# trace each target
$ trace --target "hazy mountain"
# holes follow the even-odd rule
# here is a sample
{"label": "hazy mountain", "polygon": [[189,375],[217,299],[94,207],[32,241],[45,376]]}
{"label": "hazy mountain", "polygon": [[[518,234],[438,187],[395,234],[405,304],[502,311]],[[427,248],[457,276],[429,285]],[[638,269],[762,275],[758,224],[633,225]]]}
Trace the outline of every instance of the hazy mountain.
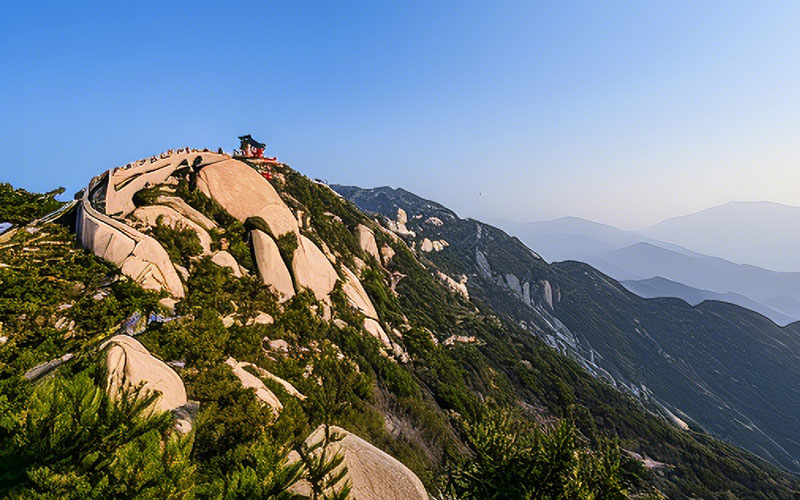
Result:
{"label": "hazy mountain", "polygon": [[[715,299],[732,302],[759,311],[781,324],[800,319],[800,273],[778,272],[752,265],[738,264],[722,258],[709,256],[669,242],[657,240],[634,231],[624,231],[609,225],[573,217],[568,217],[549,221],[521,224],[503,223],[507,229],[550,261],[576,260],[588,263],[617,280],[626,281],[639,281],[662,277],[689,287],[719,294]],[[648,296],[681,296],[661,288],[648,288]]]}
{"label": "hazy mountain", "polygon": [[[588,257],[598,256],[608,251],[620,248],[644,241],[656,242],[651,238],[635,232],[622,230],[609,225],[577,217],[564,217],[555,220],[524,223],[518,223],[507,221],[501,223],[500,227],[517,236],[533,248],[548,261],[579,260],[584,260]],[[660,244],[668,246],[665,242]]]}
{"label": "hazy mountain", "polygon": [[766,299],[762,302],[768,306],[782,312],[795,318],[800,318],[800,299],[792,297],[774,297],[772,298]]}
{"label": "hazy mountain", "polygon": [[461,219],[444,207],[401,190],[387,188],[363,189],[334,185],[335,189],[364,209],[376,212],[393,221],[399,208],[407,215],[407,241],[420,250],[424,240],[448,242],[438,250],[419,253],[457,282],[465,283],[471,297],[514,319],[549,345],[579,361],[587,370],[637,398],[646,407],[678,424],[708,431],[787,468],[800,472],[800,389],[800,323],[781,328],[762,315],[736,305],[708,300],[695,307],[678,298],[644,299],[626,290],[622,285],[588,265],[574,261],[549,264],[515,238],[479,221]]}
{"label": "hazy mountain", "polygon": [[800,271],[800,260],[796,250],[800,245],[800,207],[791,206],[772,202],[748,202],[736,201],[688,215],[671,218],[639,231],[644,235],[684,246],[705,254],[716,256],[739,263],[746,263],[780,271]]}
{"label": "hazy mountain", "polygon": [[621,282],[628,290],[644,298],[671,297],[680,298],[692,305],[697,305],[707,300],[727,302],[741,306],[759,313],[769,318],[779,325],[787,325],[797,319],[766,305],[739,294],[731,292],[721,293],[695,288],[661,277],[655,277],[644,280],[630,280]]}
{"label": "hazy mountain", "polygon": [[[680,253],[647,243],[638,243],[631,246],[605,253],[600,259],[592,259],[588,260],[604,272],[614,275],[614,267],[604,268],[604,262],[616,267],[623,268],[631,275],[638,276],[638,280],[658,276],[696,288],[721,293],[734,292],[765,305],[770,301],[777,303],[800,298],[800,273],[786,273],[772,271],[750,265],[735,264],[723,259],[694,253],[688,254]],[[796,317],[791,313],[774,306],[770,306],[791,317]]]}

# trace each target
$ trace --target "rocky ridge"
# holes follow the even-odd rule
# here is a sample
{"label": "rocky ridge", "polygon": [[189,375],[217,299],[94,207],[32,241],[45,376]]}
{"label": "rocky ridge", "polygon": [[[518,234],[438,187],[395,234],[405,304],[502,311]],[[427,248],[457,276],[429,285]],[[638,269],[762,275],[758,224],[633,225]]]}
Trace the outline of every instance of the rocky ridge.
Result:
{"label": "rocky ridge", "polygon": [[[589,373],[637,399],[642,405],[680,429],[703,429],[791,470],[800,470],[800,449],[796,447],[796,439],[786,434],[796,417],[792,409],[779,410],[785,397],[796,398],[796,394],[777,387],[764,375],[765,367],[781,371],[780,380],[800,380],[796,364],[790,361],[800,355],[800,347],[794,334],[797,324],[781,328],[754,312],[735,306],[710,301],[694,307],[675,299],[644,300],[629,294],[623,286],[587,265],[575,262],[549,264],[518,240],[491,226],[458,216],[447,208],[399,189],[383,188],[367,189],[335,185],[335,189],[368,211],[380,214],[391,228],[398,225],[397,213],[403,212],[406,241],[422,250],[420,256],[441,270],[443,279],[450,281],[447,274],[462,275],[469,294],[514,318],[520,325],[555,349],[580,363]],[[449,247],[436,252],[425,251],[430,241],[449,240]],[[752,401],[768,401],[774,410],[764,411]],[[746,360],[736,353],[749,352]]]}
{"label": "rocky ridge", "polygon": [[[151,235],[153,228],[163,225],[173,230],[194,232],[201,249],[196,258],[209,257],[214,264],[230,269],[233,276],[240,277],[248,272],[233,256],[214,242],[210,233],[219,227],[215,222],[174,193],[178,180],[190,174],[197,190],[221,207],[237,220],[252,225],[247,234],[259,279],[277,296],[279,303],[285,303],[303,290],[309,291],[321,306],[321,316],[328,321],[335,318],[331,295],[335,288],[341,291],[352,308],[363,315],[362,331],[378,340],[385,349],[386,355],[408,360],[401,344],[387,335],[377,311],[358,276],[328,251],[324,251],[301,230],[302,212],[291,210],[271,184],[251,166],[222,154],[194,151],[186,153],[168,154],[154,160],[145,160],[107,171],[94,179],[83,192],[76,221],[78,240],[90,251],[120,267],[124,274],[145,288],[168,294],[161,302],[170,305],[184,297],[190,274],[186,268],[171,260],[161,243]],[[159,393],[155,410],[175,412],[189,404],[181,379],[168,365],[153,356],[135,339],[121,334],[106,342],[109,374],[108,390],[113,394],[142,383],[145,390]],[[411,481],[416,498],[428,498],[420,481],[400,463],[362,440],[342,430],[348,437],[338,445],[348,450],[353,440],[373,451],[348,464],[357,499],[384,498],[387,491],[394,491],[402,497],[406,481]],[[277,418],[285,405],[261,380],[268,379],[280,384],[287,393],[301,399],[306,398],[288,382],[251,363],[238,362],[231,356],[225,363],[245,388],[253,388],[256,397],[269,407]],[[360,223],[356,229],[360,249],[380,262],[377,244],[372,229]],[[136,197],[141,191],[155,189],[162,193],[151,198],[152,204],[138,206]],[[372,467],[378,467],[384,476],[399,467],[404,471],[393,479],[385,477],[373,486]],[[191,429],[191,421],[179,420],[175,426],[185,433]],[[282,251],[278,244],[288,240],[292,249]]]}

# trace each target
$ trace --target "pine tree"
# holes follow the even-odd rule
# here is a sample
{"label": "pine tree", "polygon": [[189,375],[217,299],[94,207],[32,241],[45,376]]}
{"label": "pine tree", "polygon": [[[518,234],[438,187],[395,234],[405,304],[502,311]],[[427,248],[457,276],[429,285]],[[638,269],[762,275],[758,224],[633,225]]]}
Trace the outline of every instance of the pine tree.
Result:
{"label": "pine tree", "polygon": [[580,439],[574,425],[564,419],[549,430],[525,419],[516,412],[494,408],[486,408],[477,419],[461,421],[462,434],[473,456],[451,458],[445,488],[449,500],[543,500],[570,499],[591,500],[595,499],[614,500],[627,498],[620,476],[620,451],[617,441],[602,440],[598,450],[588,449]]}
{"label": "pine tree", "polygon": [[16,417],[4,415],[3,420],[9,432],[0,444],[0,492],[6,491],[13,497],[36,498],[163,498],[177,499],[192,498],[194,467],[189,463],[190,438],[177,436],[171,428],[171,415],[152,412],[152,402],[159,395],[132,389],[113,399],[84,372],[70,378],[58,376],[44,382],[35,389],[24,412]]}

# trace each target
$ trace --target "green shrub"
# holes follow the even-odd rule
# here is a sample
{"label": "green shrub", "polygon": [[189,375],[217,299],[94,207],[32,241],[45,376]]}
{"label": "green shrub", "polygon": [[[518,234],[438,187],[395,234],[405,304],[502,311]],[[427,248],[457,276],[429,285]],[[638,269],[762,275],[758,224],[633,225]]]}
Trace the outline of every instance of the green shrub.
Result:
{"label": "green shrub", "polygon": [[62,187],[43,194],[29,192],[20,188],[14,189],[10,183],[0,183],[0,222],[8,222],[14,224],[25,224],[51,213],[64,204],[54,198],[66,190]]}
{"label": "green shrub", "polygon": [[190,228],[185,228],[171,227],[163,223],[163,216],[158,216],[156,223],[150,230],[151,235],[163,246],[173,263],[179,264],[188,269],[191,264],[191,258],[200,255],[203,250],[199,237],[196,231]]}
{"label": "green shrub", "polygon": [[612,500],[628,498],[620,477],[620,453],[618,444],[606,441],[600,449],[590,450],[579,438],[575,427],[565,420],[550,428],[544,428],[520,417],[517,413],[494,408],[486,408],[475,420],[461,420],[462,433],[472,456],[451,459],[446,489],[453,500],[526,499],[607,499]]}
{"label": "green shrub", "polygon": [[138,389],[126,392],[114,400],[85,373],[71,378],[54,377],[38,386],[31,396],[24,413],[13,414],[3,413],[0,419],[5,430],[0,443],[0,492],[30,498],[120,498],[127,497],[150,498],[189,498],[192,492],[193,466],[188,462],[189,439],[171,437],[171,414],[153,414],[149,408],[158,394],[143,395]]}

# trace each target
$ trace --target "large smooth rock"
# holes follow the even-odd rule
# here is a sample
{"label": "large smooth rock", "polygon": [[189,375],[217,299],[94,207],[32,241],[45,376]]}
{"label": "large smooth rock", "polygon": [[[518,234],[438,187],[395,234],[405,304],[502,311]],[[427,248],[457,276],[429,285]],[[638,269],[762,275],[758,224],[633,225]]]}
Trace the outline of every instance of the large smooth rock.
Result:
{"label": "large smooth rock", "polygon": [[203,168],[199,173],[197,179],[197,187],[208,196],[215,200],[234,217],[243,221],[250,217],[261,217],[266,223],[275,237],[292,232],[299,233],[299,228],[296,219],[272,185],[250,166],[235,160],[226,160]]}
{"label": "large smooth rock", "polygon": [[121,267],[124,260],[134,253],[139,238],[136,237],[142,233],[129,234],[136,230],[125,231],[115,225],[122,223],[115,221],[107,221],[94,217],[85,210],[81,210],[78,219],[80,230],[79,236],[82,244],[94,254]]}
{"label": "large smooth rock", "polygon": [[132,215],[139,220],[151,227],[155,227],[160,217],[163,224],[173,229],[180,230],[191,229],[197,234],[203,251],[203,255],[210,255],[211,238],[208,233],[203,227],[184,216],[171,207],[160,205],[149,205],[137,208]]}
{"label": "large smooth rock", "polygon": [[117,220],[95,211],[84,196],[76,220],[79,240],[83,246],[96,255],[117,265],[125,275],[136,281],[144,288],[154,290],[165,290],[175,297],[182,298],[184,294],[182,282],[167,253],[157,240],[134,229]]}
{"label": "large smooth rock", "polygon": [[264,220],[273,235],[279,237],[285,234],[292,233],[299,234],[299,227],[296,219],[289,208],[281,200],[280,204],[275,203],[266,206],[255,215]]}
{"label": "large smooth rock", "polygon": [[143,385],[145,391],[156,392],[160,394],[153,407],[156,411],[171,411],[187,404],[187,397],[184,385],[177,373],[164,362],[151,355],[147,349],[138,341],[132,337],[125,335],[116,335],[104,343],[100,348],[108,348],[106,354],[107,374],[107,391],[113,396],[117,396],[124,390]]}
{"label": "large smooth rock", "polygon": [[372,230],[363,224],[360,224],[356,227],[361,249],[368,254],[371,255],[380,262],[380,256],[374,234]]}
{"label": "large smooth rock", "polygon": [[105,199],[106,213],[111,215],[118,214],[125,216],[136,208],[132,200],[134,194],[147,186],[153,186],[167,182],[168,178],[182,165],[193,165],[199,156],[203,164],[211,163],[224,160],[228,156],[207,152],[195,152],[175,153],[153,161],[146,161],[131,168],[118,168],[110,171],[109,184]]}
{"label": "large smooth rock", "polygon": [[[132,199],[137,192],[147,187],[176,181],[172,174],[178,169],[198,163],[206,166],[231,161],[228,156],[204,151],[187,150],[163,155],[159,158],[139,161],[124,168],[111,169],[106,175],[96,177],[84,192],[76,222],[78,236],[82,245],[97,255],[119,266],[125,273],[147,289],[166,290],[174,297],[181,298],[185,295],[181,280],[165,251],[157,241],[108,215],[125,216],[137,209]],[[167,204],[184,218],[206,230],[214,226],[213,222],[175,197],[164,197]],[[91,193],[104,193],[104,212],[96,210],[89,198]]]}
{"label": "large smooth rock", "polygon": [[391,349],[393,348],[391,341],[385,331],[377,320],[367,317],[369,318],[365,318],[363,325],[365,329],[371,335],[380,341],[386,348]]}
{"label": "large smooth rock", "polygon": [[243,387],[254,389],[256,397],[266,404],[268,404],[276,417],[279,415],[283,408],[282,404],[275,394],[257,377],[244,369],[249,363],[240,363],[230,356],[225,362],[232,369],[233,373],[240,381]]}
{"label": "large smooth rock", "polygon": [[334,268],[321,250],[309,239],[303,235],[298,236],[298,245],[293,255],[292,264],[293,273],[298,286],[311,290],[318,300],[326,300],[338,281],[338,276]]}
{"label": "large smooth rock", "polygon": [[230,268],[234,277],[240,278],[242,274],[240,267],[235,259],[229,252],[225,251],[218,251],[211,257],[211,261],[215,264],[221,267],[225,267]]}
{"label": "large smooth rock", "polygon": [[357,276],[349,269],[345,265],[342,268],[346,278],[342,286],[342,290],[345,294],[351,304],[355,307],[367,317],[377,319],[378,315],[371,300]]}
{"label": "large smooth rock", "polygon": [[[414,473],[399,461],[368,442],[340,427],[331,426],[329,431],[342,439],[327,445],[330,457],[340,452],[343,456],[342,467],[347,467],[347,475],[352,485],[351,497],[357,500],[428,500],[428,495],[422,483]],[[324,440],[325,428],[321,424],[304,442],[309,446]],[[300,482],[292,489],[299,494],[309,496],[311,492],[308,482]],[[289,456],[289,462],[299,460],[299,455],[293,451]]]}
{"label": "large smooth rock", "polygon": [[181,198],[176,196],[159,196],[156,202],[159,204],[167,206],[175,210],[182,215],[207,230],[211,230],[217,227],[216,223],[192,207]]}
{"label": "large smooth rock", "polygon": [[183,286],[179,275],[164,248],[153,238],[146,236],[137,242],[132,254],[119,264],[122,273],[132,278],[144,288],[152,290],[167,290],[173,297],[183,298],[184,294]]}
{"label": "large smooth rock", "polygon": [[282,258],[276,243],[269,235],[259,230],[253,230],[251,233],[251,238],[258,271],[263,283],[271,288],[278,296],[278,302],[285,302],[294,296],[295,292],[291,276]]}

